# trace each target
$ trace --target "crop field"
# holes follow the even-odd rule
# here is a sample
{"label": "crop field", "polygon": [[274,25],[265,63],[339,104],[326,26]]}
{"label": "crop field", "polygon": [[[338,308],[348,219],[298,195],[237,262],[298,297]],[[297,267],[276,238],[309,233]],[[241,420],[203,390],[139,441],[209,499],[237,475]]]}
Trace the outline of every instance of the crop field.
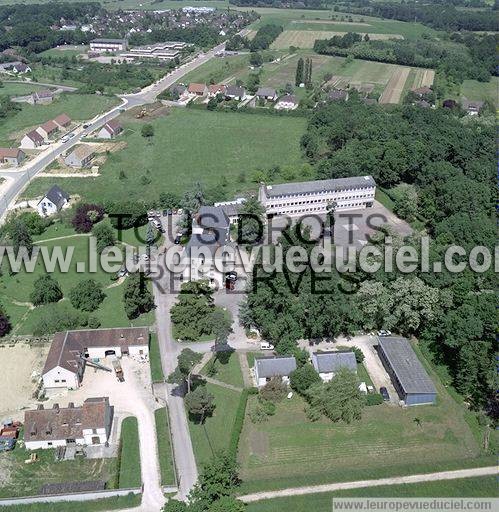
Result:
{"label": "crop field", "polygon": [[[278,404],[276,414],[263,423],[254,424],[246,417],[239,447],[239,459],[243,484],[242,493],[293,486],[407,474],[432,471],[443,465],[473,465],[480,460],[481,450],[474,433],[465,421],[465,409],[454,401],[437,378],[433,376],[438,392],[438,401],[436,406],[423,406],[405,410],[385,404],[364,408],[362,420],[350,424],[332,423],[324,418],[316,422],[309,422],[304,411],[305,402],[297,396]],[[248,411],[256,397],[250,397]],[[380,468],[379,457],[383,457],[383,464]]]}
{"label": "crop field", "polygon": [[305,118],[247,114],[209,112],[190,109],[172,109],[167,116],[144,120],[154,126],[155,134],[148,142],[140,134],[142,123],[132,118],[125,122],[126,132],[121,139],[127,142],[127,149],[111,154],[100,170],[101,175],[94,178],[36,178],[24,192],[24,197],[36,197],[44,193],[49,186],[56,183],[69,193],[77,193],[86,200],[100,202],[121,197],[136,200],[157,198],[161,191],[170,191],[181,195],[200,181],[207,188],[217,186],[226,198],[232,198],[234,193],[256,188],[256,184],[251,183],[251,173],[260,168],[267,169],[275,165],[291,165],[303,163],[299,142],[307,122]]}
{"label": "crop field", "polygon": [[[329,39],[336,35],[341,36],[345,35],[348,32],[330,31],[304,30],[284,30],[271,45],[271,49],[286,49],[292,46],[305,49],[309,48],[313,48],[314,44],[317,39]],[[369,37],[373,40],[384,40],[392,38],[403,38],[402,35],[369,33]],[[363,36],[366,32],[361,32]]]}
{"label": "crop field", "polygon": [[383,93],[380,98],[379,102],[382,104],[397,104],[400,102],[405,86],[406,81],[409,75],[410,68],[404,67],[398,67],[391,76],[389,81]]}
{"label": "crop field", "polygon": [[412,88],[417,88],[426,86],[428,87],[432,86],[434,81],[435,75],[435,71],[430,69],[424,69],[420,68],[416,70],[416,71],[412,86]]}

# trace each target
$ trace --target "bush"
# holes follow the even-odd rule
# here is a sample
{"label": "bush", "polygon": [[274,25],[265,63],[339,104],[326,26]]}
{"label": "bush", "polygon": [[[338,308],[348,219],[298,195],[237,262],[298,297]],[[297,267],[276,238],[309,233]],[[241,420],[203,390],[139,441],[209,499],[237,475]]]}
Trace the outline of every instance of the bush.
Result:
{"label": "bush", "polygon": [[379,405],[383,403],[383,399],[382,395],[378,393],[373,393],[375,394],[370,394],[366,395],[366,405],[369,406]]}
{"label": "bush", "polygon": [[36,306],[57,302],[63,298],[63,294],[57,281],[48,274],[46,274],[39,277],[34,283],[34,288],[30,297],[32,303]]}
{"label": "bush", "polygon": [[106,248],[114,245],[116,241],[114,231],[110,224],[104,222],[95,225],[92,230],[92,235],[96,238],[97,244],[97,252],[102,253]]}
{"label": "bush", "polygon": [[80,313],[71,309],[63,307],[62,304],[52,304],[44,306],[42,314],[33,329],[34,336],[41,336],[61,331],[69,330],[87,326],[88,322],[88,317],[85,313]]}
{"label": "bush", "polygon": [[70,297],[71,304],[77,309],[90,312],[96,310],[102,302],[106,296],[102,290],[102,286],[92,279],[88,279],[81,282],[71,290],[69,295]]}
{"label": "bush", "polygon": [[239,402],[230,436],[228,452],[230,456],[236,460],[239,441],[243,426],[246,410],[247,402],[249,395],[256,394],[259,392],[256,388],[247,388],[242,391]]}
{"label": "bush", "polygon": [[88,319],[87,323],[87,327],[90,329],[97,329],[101,326],[101,322],[97,317],[93,316],[89,316]]}
{"label": "bush", "polygon": [[262,399],[267,401],[274,402],[274,403],[280,401],[287,395],[288,391],[287,385],[283,382],[280,377],[273,377],[266,385],[262,387],[259,394]]}
{"label": "bush", "polygon": [[77,207],[71,222],[76,232],[81,233],[87,233],[91,231],[94,224],[95,224],[102,220],[104,216],[104,207],[94,204],[82,204]]}
{"label": "bush", "polygon": [[292,389],[299,393],[303,395],[306,393],[307,389],[314,384],[321,382],[321,378],[312,365],[306,364],[299,368],[298,368],[290,374],[290,385]]}
{"label": "bush", "polygon": [[364,355],[361,349],[355,346],[354,345],[351,349],[354,353],[356,358],[356,362],[358,363],[362,363],[364,360]]}

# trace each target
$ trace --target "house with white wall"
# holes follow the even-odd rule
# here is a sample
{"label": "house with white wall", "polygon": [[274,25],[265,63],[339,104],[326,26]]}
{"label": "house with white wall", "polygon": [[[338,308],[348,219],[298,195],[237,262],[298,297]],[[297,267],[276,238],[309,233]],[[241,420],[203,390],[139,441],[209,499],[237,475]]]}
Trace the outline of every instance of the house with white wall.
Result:
{"label": "house with white wall", "polygon": [[63,207],[67,205],[70,199],[70,196],[58,186],[54,185],[37,204],[36,208],[40,216],[44,217],[52,215],[60,211]]}
{"label": "house with white wall", "polygon": [[312,354],[312,363],[315,369],[323,381],[326,382],[330,381],[339,370],[341,368],[345,368],[351,371],[357,372],[357,364],[355,354],[352,352],[330,351],[326,352],[316,352]]}
{"label": "house with white wall", "polygon": [[254,367],[254,374],[255,382],[257,387],[262,387],[273,378],[280,378],[284,383],[289,384],[289,376],[297,368],[296,359],[292,356],[273,356],[269,357],[255,358]]}

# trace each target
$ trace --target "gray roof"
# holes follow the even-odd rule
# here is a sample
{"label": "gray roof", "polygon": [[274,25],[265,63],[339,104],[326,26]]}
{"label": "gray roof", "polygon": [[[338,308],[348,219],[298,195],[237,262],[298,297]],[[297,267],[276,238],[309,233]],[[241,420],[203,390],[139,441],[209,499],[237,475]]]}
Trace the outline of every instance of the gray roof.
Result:
{"label": "gray roof", "polygon": [[259,378],[270,378],[276,376],[288,376],[297,368],[295,356],[274,356],[273,357],[259,358],[255,358],[255,364]]}
{"label": "gray roof", "polygon": [[462,104],[463,109],[468,110],[470,109],[475,110],[479,110],[483,107],[484,103],[483,101],[472,101],[465,99],[463,99]]}
{"label": "gray roof", "polygon": [[199,234],[192,234],[192,235],[186,247],[187,251],[192,247],[206,247],[214,254],[219,247],[229,245],[230,222],[223,208],[211,206],[202,206],[199,210],[193,221],[193,227],[199,226],[203,228],[203,232]]}
{"label": "gray roof", "polygon": [[319,180],[306,182],[290,183],[274,185],[266,187],[266,195],[269,197],[284,195],[293,195],[311,193],[317,193],[329,191],[335,191],[354,188],[371,187],[377,185],[371,176],[361,176],[359,177],[353,177],[323,180]]}
{"label": "gray roof", "polygon": [[404,338],[388,337],[380,337],[378,340],[380,347],[383,352],[405,393],[436,393],[436,388],[412,348],[408,340]]}
{"label": "gray roof", "polygon": [[279,102],[283,102],[288,103],[298,104],[298,100],[296,96],[295,95],[287,94],[286,95],[280,98],[279,101]]}
{"label": "gray roof", "polygon": [[357,366],[355,355],[353,352],[345,352],[337,351],[335,352],[317,352],[312,354],[312,362],[317,372],[322,373],[334,373],[343,367],[356,372]]}
{"label": "gray roof", "polygon": [[222,207],[208,206],[201,206],[196,216],[196,220],[198,224],[204,228],[211,229],[224,229],[229,227],[229,220],[226,215]]}
{"label": "gray roof", "polygon": [[348,93],[346,91],[342,90],[334,89],[328,94],[328,98],[331,100],[344,100],[348,97]]}
{"label": "gray roof", "polygon": [[242,204],[227,204],[229,205],[224,205],[220,206],[224,212],[227,217],[237,217],[242,206]]}
{"label": "gray roof", "polygon": [[256,93],[256,96],[263,97],[273,97],[277,94],[276,93],[275,89],[267,87],[262,87],[258,89]]}
{"label": "gray roof", "polygon": [[226,95],[228,96],[243,97],[245,94],[245,90],[243,87],[235,86],[228,86],[226,89]]}
{"label": "gray roof", "polygon": [[62,190],[59,186],[55,185],[50,189],[45,196],[48,199],[54,204],[57,206],[61,206],[60,205],[63,201],[64,200],[68,201],[70,197],[67,193]]}
{"label": "gray roof", "polygon": [[92,39],[91,43],[102,43],[121,44],[126,43],[126,39],[121,39],[103,38]]}

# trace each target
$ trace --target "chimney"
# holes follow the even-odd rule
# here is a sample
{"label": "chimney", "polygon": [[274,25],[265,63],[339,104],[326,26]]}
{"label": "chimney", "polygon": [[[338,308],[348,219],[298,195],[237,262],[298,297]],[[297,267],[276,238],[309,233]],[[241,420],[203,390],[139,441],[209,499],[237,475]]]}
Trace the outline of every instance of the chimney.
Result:
{"label": "chimney", "polygon": [[30,430],[30,435],[34,436],[35,434],[36,436],[37,430],[36,423],[32,423]]}
{"label": "chimney", "polygon": [[56,402],[53,406],[53,410],[57,411],[56,412],[56,414],[58,414],[60,409],[59,406],[58,402],[57,404]]}
{"label": "chimney", "polygon": [[124,334],[122,332],[120,335],[120,338],[124,339],[122,338],[124,338]]}
{"label": "chimney", "polygon": [[42,404],[38,404],[37,409],[38,410],[44,410],[44,405]]}
{"label": "chimney", "polygon": [[69,402],[68,404],[68,408],[72,409],[74,408],[74,404],[73,402]]}

